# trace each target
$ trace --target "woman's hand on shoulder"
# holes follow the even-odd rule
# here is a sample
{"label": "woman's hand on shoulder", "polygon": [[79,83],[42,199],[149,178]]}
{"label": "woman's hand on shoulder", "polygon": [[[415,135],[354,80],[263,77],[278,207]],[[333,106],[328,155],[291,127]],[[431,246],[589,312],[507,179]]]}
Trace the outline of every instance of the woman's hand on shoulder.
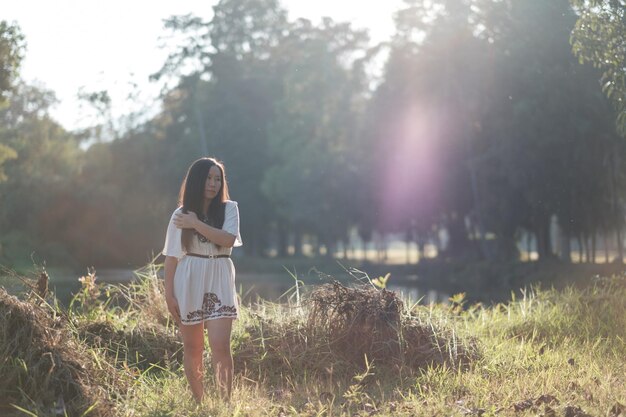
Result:
{"label": "woman's hand on shoulder", "polygon": [[174,220],[174,224],[177,228],[182,229],[194,229],[196,225],[199,220],[196,214],[190,211],[186,214],[181,211],[175,214]]}

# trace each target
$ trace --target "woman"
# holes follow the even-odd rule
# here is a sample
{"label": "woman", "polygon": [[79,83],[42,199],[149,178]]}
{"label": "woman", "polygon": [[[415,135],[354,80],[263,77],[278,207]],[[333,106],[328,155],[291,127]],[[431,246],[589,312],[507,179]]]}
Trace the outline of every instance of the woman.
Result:
{"label": "woman", "polygon": [[193,163],[189,169],[180,189],[179,208],[174,211],[168,227],[163,253],[165,257],[165,290],[168,309],[179,325],[184,347],[184,370],[195,400],[201,403],[203,396],[203,373],[204,327],[207,331],[217,386],[223,398],[230,398],[232,386],[233,363],[230,347],[230,338],[233,319],[237,319],[238,307],[235,285],[235,269],[230,257],[232,247],[242,245],[239,229],[239,216],[237,203],[229,200],[228,189],[223,164],[212,158],[201,158]]}

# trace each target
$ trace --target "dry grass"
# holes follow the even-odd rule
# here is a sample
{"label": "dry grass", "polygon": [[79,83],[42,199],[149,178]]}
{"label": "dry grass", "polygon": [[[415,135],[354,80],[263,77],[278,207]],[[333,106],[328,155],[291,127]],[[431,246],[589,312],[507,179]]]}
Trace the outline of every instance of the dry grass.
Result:
{"label": "dry grass", "polygon": [[156,279],[158,268],[153,263],[135,272],[139,280],[127,284],[109,285],[102,285],[97,282],[95,271],[90,271],[87,276],[79,278],[82,288],[72,302],[70,312],[75,324],[78,338],[88,346],[101,352],[116,366],[141,372],[148,370],[177,370],[182,365],[182,344],[177,334],[177,330],[171,321],[163,297],[164,290],[162,281]]}
{"label": "dry grass", "polygon": [[91,416],[114,416],[114,402],[110,395],[112,386],[120,393],[128,382],[116,369],[96,361],[80,343],[76,340],[68,329],[68,321],[52,309],[21,301],[0,288],[0,375],[0,392],[3,403],[2,416],[18,410],[10,404],[37,411],[42,415],[53,414],[58,410],[66,410],[69,415],[81,416],[89,410]]}
{"label": "dry grass", "polygon": [[302,306],[259,304],[244,321],[243,329],[236,335],[235,362],[238,371],[254,380],[297,379],[305,374],[309,377],[321,376],[332,378],[331,374],[340,375],[354,375],[364,371],[370,364],[395,374],[416,372],[427,367],[445,365],[452,369],[464,366],[479,357],[476,342],[472,339],[461,340],[451,327],[426,318],[417,311],[408,311],[395,293],[365,285],[347,287],[337,282],[317,286],[305,297]]}
{"label": "dry grass", "polygon": [[182,365],[182,344],[178,338],[166,329],[156,324],[141,324],[128,328],[117,329],[112,321],[100,320],[80,323],[77,328],[79,337],[90,347],[102,349],[108,360],[119,366],[136,368],[141,371],[152,369],[161,369],[176,370]]}

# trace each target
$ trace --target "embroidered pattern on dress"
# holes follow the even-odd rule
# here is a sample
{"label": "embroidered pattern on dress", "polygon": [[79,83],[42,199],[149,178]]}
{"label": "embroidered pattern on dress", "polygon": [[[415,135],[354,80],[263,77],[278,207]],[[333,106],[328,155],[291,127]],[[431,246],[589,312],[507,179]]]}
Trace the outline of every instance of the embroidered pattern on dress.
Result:
{"label": "embroidered pattern on dress", "polygon": [[204,243],[208,242],[208,239],[204,236],[198,232],[196,230],[195,233],[200,241],[200,242]]}
{"label": "embroidered pattern on dress", "polygon": [[[235,306],[222,305],[222,303],[218,296],[214,293],[205,293],[204,295],[201,309],[188,313],[185,322],[196,321],[200,321],[206,318],[231,317],[236,317],[237,313],[237,310]],[[216,311],[216,305],[221,305],[218,309]]]}
{"label": "embroidered pattern on dress", "polygon": [[[195,235],[197,236],[200,241],[200,242],[204,243],[208,242],[208,239],[203,235],[198,232],[199,231],[194,230]],[[199,219],[204,223],[208,225],[211,225],[207,216],[203,216],[203,217]]]}

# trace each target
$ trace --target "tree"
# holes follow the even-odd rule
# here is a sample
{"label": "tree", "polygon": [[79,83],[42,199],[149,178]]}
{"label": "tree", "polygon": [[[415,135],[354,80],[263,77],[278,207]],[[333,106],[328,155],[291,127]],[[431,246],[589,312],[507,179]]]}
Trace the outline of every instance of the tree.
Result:
{"label": "tree", "polygon": [[[287,22],[286,13],[275,0],[222,0],[215,6],[213,19],[208,23],[194,16],[176,17],[168,20],[167,26],[176,32],[187,35],[188,41],[170,56],[162,69],[156,76],[174,76],[180,81],[177,89],[182,95],[179,117],[169,130],[168,141],[195,140],[198,145],[192,153],[196,156],[208,152],[225,161],[234,199],[241,203],[242,230],[247,232],[245,251],[249,254],[263,254],[267,246],[266,238],[272,219],[270,203],[261,190],[261,183],[268,168],[268,129],[273,113],[273,104],[280,95],[280,82],[270,58],[285,30]],[[180,75],[191,68],[187,76]]]}
{"label": "tree", "polygon": [[[274,165],[268,170],[263,183],[264,192],[275,204],[280,217],[279,222],[288,224],[300,236],[303,231],[318,238],[330,255],[337,241],[347,242],[348,227],[355,222],[355,207],[351,194],[358,169],[353,153],[358,146],[359,139],[356,134],[359,100],[365,88],[360,58],[364,55],[368,38],[364,32],[355,32],[346,24],[336,23],[326,17],[317,28],[305,19],[293,23],[288,34],[275,51],[275,60],[279,62],[282,81],[282,95],[274,105],[273,119],[269,129],[269,153]],[[296,238],[296,252],[299,252],[299,238]]]}
{"label": "tree", "polygon": [[[589,62],[603,71],[601,78],[602,90],[611,101],[617,113],[616,119],[617,131],[622,137],[626,137],[626,0],[572,0],[572,3],[579,13],[579,17],[571,36],[572,47],[574,52],[579,58],[581,62]],[[621,170],[622,160],[617,158],[619,145],[615,141],[609,153],[609,163],[610,171],[609,180],[610,188],[611,222],[617,233],[618,251],[618,259],[621,263],[623,259],[623,247],[621,233],[623,222],[623,205],[617,191],[619,182],[624,180],[618,174]]]}
{"label": "tree", "polygon": [[4,238],[12,235],[30,242],[31,250],[38,251],[38,255],[46,256],[55,253],[65,259],[69,257],[62,237],[67,225],[71,224],[73,213],[68,211],[54,223],[46,221],[47,215],[57,209],[57,204],[65,204],[62,197],[73,194],[72,180],[80,172],[82,152],[78,146],[78,140],[71,134],[67,132],[49,116],[48,111],[55,99],[51,92],[35,87],[19,83],[8,97],[8,104],[0,113],[0,124],[4,127],[0,132],[0,141],[15,150],[15,157],[4,164],[8,179],[0,185],[0,193],[3,203],[0,209],[0,227]]}
{"label": "tree", "polygon": [[596,74],[591,67],[579,65],[571,54],[568,39],[577,17],[568,2],[563,0],[551,2],[509,0],[496,3],[485,2],[483,20],[485,30],[482,35],[493,42],[495,66],[493,112],[483,120],[485,156],[482,166],[484,182],[492,190],[488,203],[491,227],[498,233],[508,229],[507,236],[521,227],[535,234],[540,259],[554,256],[550,232],[551,217],[556,216],[565,235],[564,259],[569,259],[569,240],[577,236],[584,242],[603,228],[600,219],[612,218],[608,202],[607,157],[611,155],[611,141],[615,133],[609,122],[612,112],[600,95],[595,82]]}
{"label": "tree", "polygon": [[[170,140],[179,141],[190,135],[200,142],[199,151],[204,146],[227,163],[229,179],[233,186],[233,197],[241,202],[242,228],[249,236],[244,247],[247,254],[263,254],[267,244],[267,237],[272,228],[282,236],[281,252],[285,253],[284,225],[288,224],[296,229],[306,229],[319,237],[330,247],[337,238],[337,223],[349,219],[344,215],[336,216],[346,204],[332,204],[312,195],[306,197],[302,190],[302,184],[316,180],[316,173],[324,172],[329,180],[323,186],[328,198],[340,199],[347,186],[346,168],[354,173],[354,163],[349,160],[350,141],[356,137],[351,132],[355,96],[363,81],[356,72],[358,66],[351,54],[361,46],[363,34],[354,34],[348,25],[325,20],[317,28],[307,21],[288,22],[284,11],[275,0],[224,0],[215,5],[213,18],[209,23],[191,16],[169,19],[168,27],[189,36],[190,41],[170,57],[158,76],[181,73],[181,68],[194,68],[191,75],[181,77],[177,90],[182,92],[181,106],[170,131]],[[318,166],[312,159],[315,155],[324,163]],[[344,61],[356,64],[352,67],[342,66]]]}
{"label": "tree", "polygon": [[573,50],[582,62],[589,62],[603,71],[601,81],[603,90],[617,110],[617,125],[619,133],[626,138],[626,0],[570,0],[579,13],[579,17],[571,36]]}
{"label": "tree", "polygon": [[25,40],[18,25],[6,23],[3,19],[0,23],[0,104],[4,103],[7,98],[7,93],[13,88],[14,82],[18,75],[20,65],[24,55],[25,45]]}
{"label": "tree", "polygon": [[379,195],[377,207],[382,219],[382,230],[405,230],[414,226],[423,236],[428,236],[434,227],[444,226],[449,236],[447,254],[457,257],[476,257],[476,248],[470,243],[466,220],[475,207],[470,171],[467,162],[475,153],[474,144],[480,120],[487,108],[486,94],[489,57],[486,42],[475,36],[476,24],[471,1],[449,1],[425,2],[406,0],[405,7],[396,14],[397,33],[392,43],[383,81],[374,95],[367,119],[371,121],[371,154],[378,155],[383,167],[384,192]]}
{"label": "tree", "polygon": [[[14,24],[10,24],[5,21],[0,21],[0,108],[6,104],[8,95],[12,89],[19,72],[19,68],[22,60],[25,47],[24,37],[18,26]],[[4,144],[0,143],[0,182],[5,181],[7,178],[2,166],[6,161],[17,158],[17,154],[15,150]]]}

